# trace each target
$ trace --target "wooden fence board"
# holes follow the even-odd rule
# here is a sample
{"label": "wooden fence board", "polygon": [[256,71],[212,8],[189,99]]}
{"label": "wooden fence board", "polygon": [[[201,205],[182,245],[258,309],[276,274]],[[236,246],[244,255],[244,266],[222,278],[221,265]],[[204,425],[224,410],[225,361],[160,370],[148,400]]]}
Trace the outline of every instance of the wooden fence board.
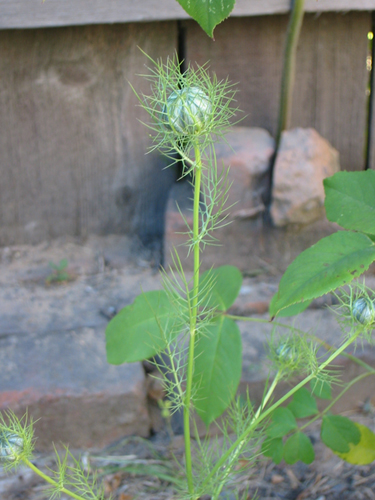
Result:
{"label": "wooden fence board", "polygon": [[[314,127],[340,151],[342,169],[355,170],[363,168],[366,136],[367,99],[366,92],[368,77],[366,62],[368,47],[367,34],[371,27],[371,13],[325,14],[318,16],[310,15],[305,16],[297,58],[296,82],[293,101],[292,126]],[[220,78],[225,78],[229,75],[230,80],[239,82],[238,104],[246,116],[241,124],[248,126],[261,126],[275,135],[279,102],[283,49],[287,22],[287,16],[263,16],[258,18],[229,19],[217,28],[215,42],[202,35],[198,27],[191,21],[186,21],[187,37],[187,59],[201,64],[207,61]]]}
{"label": "wooden fence board", "polygon": [[136,46],[140,46],[153,57],[165,56],[175,51],[176,33],[176,22],[137,24],[40,30],[0,31],[0,79],[2,83],[0,94],[0,244],[19,243],[68,234],[73,235],[122,231],[129,229],[130,219],[129,212],[134,199],[127,203],[140,185],[149,159],[144,156],[148,141],[148,130],[136,120],[146,117],[136,105],[137,100],[128,84],[129,79],[140,91],[148,89],[148,83],[135,75],[143,72],[146,59]]}
{"label": "wooden fence board", "polygon": [[[369,149],[368,168],[375,169],[375,70],[372,73],[372,78],[371,87],[372,91],[370,96],[371,102],[371,107],[370,112],[371,114],[369,122],[369,145],[368,143]],[[372,59],[372,65],[374,69],[375,61]]]}
{"label": "wooden fence board", "polygon": [[[175,0],[44,0],[0,0],[0,29],[17,28],[47,27],[73,25],[96,24],[179,19],[185,19],[189,17]],[[248,16],[268,14],[285,13],[290,10],[291,0],[237,0],[232,16]],[[375,9],[375,0],[306,0],[306,12],[342,11],[355,10],[370,10]]]}

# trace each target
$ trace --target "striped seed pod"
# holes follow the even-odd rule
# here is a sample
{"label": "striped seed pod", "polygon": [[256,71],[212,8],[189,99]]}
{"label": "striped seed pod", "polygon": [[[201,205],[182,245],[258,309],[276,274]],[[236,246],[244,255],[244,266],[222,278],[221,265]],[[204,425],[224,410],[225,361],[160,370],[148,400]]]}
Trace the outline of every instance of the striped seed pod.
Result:
{"label": "striped seed pod", "polygon": [[280,344],[276,349],[275,354],[276,352],[276,356],[279,361],[293,361],[295,357],[295,353],[293,352],[291,347],[286,344]]}
{"label": "striped seed pod", "polygon": [[368,325],[374,322],[375,316],[375,310],[374,305],[372,301],[365,297],[362,297],[355,300],[352,307],[352,314],[355,319],[359,322],[364,325]]}
{"label": "striped seed pod", "polygon": [[181,135],[189,135],[199,133],[207,123],[210,118],[212,106],[208,97],[199,87],[186,87],[176,91],[172,92],[169,96],[166,103],[163,108],[161,118],[164,126],[169,130]]}
{"label": "striped seed pod", "polygon": [[0,432],[0,460],[15,460],[17,456],[23,451],[24,442],[22,438],[18,435],[7,431]]}

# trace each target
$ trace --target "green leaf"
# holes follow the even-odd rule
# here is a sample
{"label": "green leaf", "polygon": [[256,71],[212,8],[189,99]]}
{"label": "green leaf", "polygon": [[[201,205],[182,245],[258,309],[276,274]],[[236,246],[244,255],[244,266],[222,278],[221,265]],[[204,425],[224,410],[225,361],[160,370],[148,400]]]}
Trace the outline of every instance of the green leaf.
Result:
{"label": "green leaf", "polygon": [[283,407],[278,407],[272,414],[272,421],[270,425],[266,430],[266,435],[271,438],[279,438],[284,436],[293,430],[297,428],[297,424],[294,416],[292,412],[287,408]]}
{"label": "green leaf", "polygon": [[173,330],[172,326],[173,322],[173,310],[167,295],[164,291],[151,291],[138,296],[131,305],[125,307],[108,323],[106,330],[106,343],[107,359],[110,364],[118,365],[127,362],[131,362],[140,361],[151,357],[158,353],[166,346],[167,340],[166,340]]}
{"label": "green leaf", "polygon": [[177,0],[182,7],[202,28],[212,39],[213,37],[213,32],[215,27],[225,19],[227,18],[233,9],[236,0]]}
{"label": "green leaf", "polygon": [[296,392],[293,396],[292,402],[288,404],[287,408],[291,411],[296,418],[305,418],[317,414],[318,412],[317,404],[315,399],[307,389],[303,387]]}
{"label": "green leaf", "polygon": [[309,464],[313,462],[315,457],[314,449],[310,440],[305,434],[301,432],[297,432],[288,438],[285,443],[284,448],[284,459],[287,464],[293,464],[297,462],[297,461],[301,461],[306,464]]}
{"label": "green leaf", "polygon": [[264,456],[271,458],[274,463],[278,464],[282,461],[283,455],[283,443],[282,438],[266,438],[262,444],[261,450]]}
{"label": "green leaf", "polygon": [[68,260],[66,259],[61,259],[57,267],[58,270],[64,270],[68,265]]}
{"label": "green leaf", "polygon": [[327,217],[330,221],[335,222],[347,229],[360,231],[375,235],[375,170],[368,170],[360,172],[350,172],[342,171],[324,180],[324,186],[326,195],[325,204]]}
{"label": "green leaf", "polygon": [[323,417],[321,432],[321,438],[325,445],[335,452],[344,453],[348,453],[350,450],[350,443],[357,445],[359,444],[361,437],[361,433],[356,424],[346,417],[334,415],[327,415]]}
{"label": "green leaf", "polygon": [[325,294],[347,283],[364,272],[375,259],[375,245],[367,236],[357,233],[340,231],[322,239],[317,243],[300,254],[287,269],[280,282],[277,297],[270,309],[270,313],[273,318],[283,309],[293,304],[313,299]]}
{"label": "green leaf", "polygon": [[200,282],[200,287],[203,296],[200,305],[209,307],[210,308],[215,307],[221,311],[226,311],[235,301],[239,293],[242,283],[242,275],[237,267],[228,265],[226,266],[222,266],[216,269],[209,270],[202,274]]}
{"label": "green leaf", "polygon": [[325,399],[328,400],[332,399],[332,391],[330,383],[326,381],[317,381],[312,380],[310,383],[310,386],[313,394],[321,399]]}
{"label": "green leaf", "polygon": [[193,380],[194,394],[194,404],[198,414],[207,426],[223,413],[234,397],[241,377],[242,359],[242,345],[240,332],[235,322],[227,318],[220,317],[213,322],[200,334],[195,347],[195,364]]}
{"label": "green leaf", "polygon": [[358,444],[349,443],[350,450],[346,453],[340,453],[336,452],[336,454],[344,460],[352,464],[359,465],[364,465],[372,463],[375,459],[375,435],[370,429],[363,425],[358,423],[354,423],[358,429],[360,433],[360,440]]}
{"label": "green leaf", "polygon": [[[297,315],[305,310],[310,305],[312,301],[310,300],[308,301],[302,302],[289,306],[284,309],[283,309],[276,314],[276,317],[288,317]],[[275,294],[272,298],[270,303],[269,310],[272,311],[275,303],[278,299],[278,294]]]}

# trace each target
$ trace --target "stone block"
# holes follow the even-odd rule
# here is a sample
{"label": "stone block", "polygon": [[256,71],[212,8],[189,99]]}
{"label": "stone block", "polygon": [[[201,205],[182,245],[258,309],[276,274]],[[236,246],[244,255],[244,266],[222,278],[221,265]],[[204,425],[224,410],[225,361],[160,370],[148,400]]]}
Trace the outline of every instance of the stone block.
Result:
{"label": "stone block", "polygon": [[232,127],[225,137],[225,142],[220,142],[215,145],[215,150],[217,159],[218,171],[221,172],[229,168],[228,181],[231,185],[227,205],[234,205],[231,211],[231,216],[241,218],[254,217],[264,210],[262,196],[267,188],[267,179],[271,160],[275,147],[274,140],[266,130],[260,128],[238,127]]}
{"label": "stone block", "polygon": [[[141,290],[155,289],[160,286],[158,277],[147,271],[128,264],[123,271],[105,266],[110,248],[117,256],[116,240],[99,238],[91,239],[85,246],[59,241],[47,245],[10,247],[0,258],[0,355],[0,411],[11,409],[21,416],[26,412],[35,420],[36,449],[41,450],[51,449],[54,442],[58,447],[63,443],[75,448],[101,447],[125,435],[149,436],[151,423],[148,409],[146,379],[141,363],[124,364],[119,366],[109,365],[106,360],[105,343],[105,330],[108,319],[107,309],[118,310],[130,303]],[[44,279],[50,271],[48,262],[57,262],[64,257],[68,258],[70,268],[76,271],[75,279],[66,283],[46,285]]]}
{"label": "stone block", "polygon": [[58,331],[48,335],[11,335],[0,339],[0,359],[2,370],[0,381],[0,410],[14,410],[20,417],[27,411],[30,417],[39,421],[35,423],[36,446],[38,450],[51,449],[53,443],[61,443],[80,448],[103,446],[127,434],[148,435],[150,424],[146,401],[145,377],[140,363],[128,365],[112,366],[106,362],[104,336],[104,328],[85,328],[69,331]]}
{"label": "stone block", "polygon": [[271,214],[274,225],[280,227],[292,224],[308,224],[324,217],[324,194],[323,179],[340,170],[339,163],[339,154],[332,146],[313,129],[296,128],[292,130],[283,132],[274,168]]}

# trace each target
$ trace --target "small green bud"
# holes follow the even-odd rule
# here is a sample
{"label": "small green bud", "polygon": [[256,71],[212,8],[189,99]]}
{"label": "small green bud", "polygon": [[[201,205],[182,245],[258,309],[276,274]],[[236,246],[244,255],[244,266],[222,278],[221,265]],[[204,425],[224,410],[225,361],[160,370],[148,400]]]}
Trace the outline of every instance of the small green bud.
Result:
{"label": "small green bud", "polygon": [[5,460],[15,460],[19,454],[23,451],[24,445],[24,441],[19,435],[9,432],[3,431],[5,432],[0,433],[0,459]]}
{"label": "small green bud", "polygon": [[199,87],[186,87],[176,91],[172,92],[169,96],[166,103],[163,108],[161,117],[163,124],[167,129],[183,135],[187,135],[199,133],[207,123],[210,117],[212,107],[208,97]]}
{"label": "small green bud", "polygon": [[293,357],[294,357],[292,352],[291,351],[291,347],[285,344],[280,344],[276,349],[275,353],[279,361],[292,361]]}
{"label": "small green bud", "polygon": [[352,314],[355,319],[362,324],[367,325],[373,323],[375,318],[375,312],[374,305],[372,301],[365,297],[362,297],[354,301],[352,309]]}

